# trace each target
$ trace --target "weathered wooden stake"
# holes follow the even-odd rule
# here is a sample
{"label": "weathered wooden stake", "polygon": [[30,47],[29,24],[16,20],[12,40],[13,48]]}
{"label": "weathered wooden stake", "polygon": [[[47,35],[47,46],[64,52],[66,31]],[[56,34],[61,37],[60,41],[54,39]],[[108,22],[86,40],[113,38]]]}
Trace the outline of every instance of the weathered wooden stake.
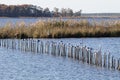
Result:
{"label": "weathered wooden stake", "polygon": [[120,72],[120,57],[118,60],[118,64],[117,68]]}
{"label": "weathered wooden stake", "polygon": [[71,57],[71,47],[72,46],[68,45],[68,57]]}
{"label": "weathered wooden stake", "polygon": [[108,69],[110,69],[110,53],[108,53]]}
{"label": "weathered wooden stake", "polygon": [[112,62],[111,60],[112,64],[111,62],[111,68],[114,68],[114,56],[112,56]]}
{"label": "weathered wooden stake", "polygon": [[106,67],[107,65],[106,66],[107,56],[105,52],[104,54],[104,62],[103,67]]}

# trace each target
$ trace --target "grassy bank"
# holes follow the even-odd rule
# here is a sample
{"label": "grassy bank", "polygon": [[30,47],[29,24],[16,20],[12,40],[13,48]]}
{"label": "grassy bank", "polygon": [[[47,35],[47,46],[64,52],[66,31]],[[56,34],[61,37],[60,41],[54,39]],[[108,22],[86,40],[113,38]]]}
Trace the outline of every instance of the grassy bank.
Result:
{"label": "grassy bank", "polygon": [[[0,38],[71,38],[76,37],[74,38],[87,37],[120,37],[120,23],[119,21],[112,23],[114,22],[105,22],[105,24],[104,22],[100,24],[97,24],[95,21],[94,25],[93,25],[88,22],[83,20],[84,21],[77,21],[71,20],[73,21],[65,21],[67,22],[59,21],[39,21],[33,24],[25,25],[25,23],[24,22],[18,23],[14,25],[13,25],[10,23],[9,23],[4,26],[0,27]],[[105,25],[103,25],[104,23]]]}

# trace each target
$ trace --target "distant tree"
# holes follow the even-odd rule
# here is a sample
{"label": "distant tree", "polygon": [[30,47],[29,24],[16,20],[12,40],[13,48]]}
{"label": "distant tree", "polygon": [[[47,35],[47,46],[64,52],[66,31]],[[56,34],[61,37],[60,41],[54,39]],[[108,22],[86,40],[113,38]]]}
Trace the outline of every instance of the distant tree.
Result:
{"label": "distant tree", "polygon": [[65,17],[67,12],[66,9],[62,8],[61,10],[61,14],[64,18]]}
{"label": "distant tree", "polygon": [[44,13],[45,12],[49,13],[50,12],[48,7],[44,9]]}
{"label": "distant tree", "polygon": [[44,16],[47,17],[51,17],[51,14],[49,8],[48,7],[44,9]]}
{"label": "distant tree", "polygon": [[69,17],[73,16],[73,10],[69,8],[68,8],[66,12],[66,16],[70,16]]}
{"label": "distant tree", "polygon": [[54,12],[58,13],[59,9],[59,8],[54,7]]}
{"label": "distant tree", "polygon": [[7,14],[6,15],[6,10],[8,6],[3,4],[1,4],[0,7],[0,15],[2,16],[6,16]]}
{"label": "distant tree", "polygon": [[60,12],[59,10],[60,9],[55,7],[53,11],[50,11],[48,7],[44,9],[39,6],[25,4],[21,5],[10,5],[0,4],[0,16],[13,17],[52,17],[53,16],[57,17],[64,16],[62,17],[70,16],[70,17],[74,15],[75,16],[81,16],[81,14],[82,10],[79,11],[74,13],[72,9],[68,8],[69,9],[62,8]]}
{"label": "distant tree", "polygon": [[59,8],[54,7],[54,15],[55,17],[59,17]]}
{"label": "distant tree", "polygon": [[75,11],[74,16],[81,16],[82,10],[80,10],[76,12]]}

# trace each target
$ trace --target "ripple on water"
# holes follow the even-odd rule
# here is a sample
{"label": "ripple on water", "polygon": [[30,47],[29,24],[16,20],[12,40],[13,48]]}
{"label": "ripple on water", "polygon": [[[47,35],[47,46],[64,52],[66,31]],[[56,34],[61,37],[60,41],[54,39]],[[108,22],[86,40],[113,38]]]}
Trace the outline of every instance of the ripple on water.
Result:
{"label": "ripple on water", "polygon": [[119,80],[120,78],[120,73],[119,71],[115,71],[99,68],[94,67],[96,66],[89,66],[86,64],[81,63],[83,62],[75,61],[70,59],[58,57],[56,57],[48,55],[40,54],[26,53],[17,51],[7,50],[3,48],[0,48],[0,80]]}

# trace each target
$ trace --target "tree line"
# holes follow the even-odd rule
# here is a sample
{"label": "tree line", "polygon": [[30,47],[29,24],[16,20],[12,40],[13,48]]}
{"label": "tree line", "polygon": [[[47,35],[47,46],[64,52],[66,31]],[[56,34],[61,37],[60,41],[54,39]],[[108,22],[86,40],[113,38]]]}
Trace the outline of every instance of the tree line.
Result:
{"label": "tree line", "polygon": [[54,11],[49,11],[51,10],[47,7],[48,8],[43,8],[39,6],[31,5],[27,4],[19,5],[10,5],[0,4],[0,17],[66,17],[77,16],[81,16],[81,12],[82,10],[75,12],[73,12],[73,10],[69,8],[65,9],[67,8],[64,8],[60,9],[55,7],[53,10]]}

